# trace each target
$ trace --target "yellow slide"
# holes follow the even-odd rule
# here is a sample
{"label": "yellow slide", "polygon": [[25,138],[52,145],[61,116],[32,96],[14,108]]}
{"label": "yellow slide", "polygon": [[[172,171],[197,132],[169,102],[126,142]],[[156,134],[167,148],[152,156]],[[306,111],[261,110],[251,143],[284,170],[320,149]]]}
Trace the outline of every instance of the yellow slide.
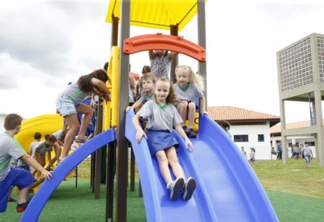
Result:
{"label": "yellow slide", "polygon": [[[56,114],[47,114],[43,115],[32,118],[25,120],[22,121],[22,125],[21,130],[15,137],[16,140],[21,144],[25,151],[29,153],[30,148],[30,144],[34,141],[33,137],[35,132],[38,132],[42,134],[42,138],[41,141],[44,140],[44,136],[47,134],[52,134],[57,131],[61,129],[63,129],[64,124],[64,120],[60,115]],[[40,184],[33,188],[34,193],[36,193],[40,186]],[[53,151],[51,156],[55,155],[54,151]]]}
{"label": "yellow slide", "polygon": [[16,141],[17,139],[27,153],[28,151],[29,153],[30,145],[34,140],[33,136],[35,132],[40,132],[43,137],[43,141],[46,134],[52,134],[57,131],[61,129],[63,129],[64,124],[64,120],[60,115],[56,114],[46,114],[44,115],[38,116],[30,119],[24,120],[23,119],[21,130],[15,137]]}

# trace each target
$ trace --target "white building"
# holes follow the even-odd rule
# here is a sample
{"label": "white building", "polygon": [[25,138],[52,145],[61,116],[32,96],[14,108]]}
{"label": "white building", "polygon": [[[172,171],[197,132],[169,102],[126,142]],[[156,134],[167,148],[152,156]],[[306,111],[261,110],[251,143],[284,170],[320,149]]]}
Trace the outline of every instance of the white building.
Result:
{"label": "white building", "polygon": [[[292,154],[291,149],[293,144],[297,144],[298,145],[308,143],[309,146],[312,150],[314,157],[316,157],[315,137],[310,134],[304,134],[306,135],[287,136],[288,156],[290,158]],[[272,145],[273,143],[276,151],[277,149],[277,145],[282,142],[281,141],[281,124],[279,123],[276,125],[270,128],[271,136]],[[310,121],[304,121],[302,122],[286,123],[286,129],[294,129],[306,127],[310,127]]]}
{"label": "white building", "polygon": [[233,141],[236,143],[240,150],[243,145],[246,151],[249,158],[250,149],[251,147],[255,148],[256,152],[256,159],[263,160],[270,160],[275,158],[271,154],[271,147],[270,128],[281,121],[279,116],[266,114],[230,106],[219,106],[217,107],[209,107],[208,110],[209,116],[214,120],[224,120],[228,121],[231,125],[229,132],[232,136]]}

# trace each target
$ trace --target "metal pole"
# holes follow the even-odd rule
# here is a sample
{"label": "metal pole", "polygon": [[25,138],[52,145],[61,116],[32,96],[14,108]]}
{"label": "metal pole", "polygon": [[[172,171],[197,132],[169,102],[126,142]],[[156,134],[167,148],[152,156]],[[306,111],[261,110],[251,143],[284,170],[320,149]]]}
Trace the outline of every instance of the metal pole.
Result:
{"label": "metal pole", "polygon": [[118,110],[118,114],[117,143],[118,150],[117,171],[117,189],[116,214],[117,222],[126,222],[127,218],[127,195],[128,173],[128,153],[127,140],[125,137],[125,111],[128,105],[128,87],[122,87],[122,85],[128,85],[129,77],[129,55],[123,54],[123,43],[125,39],[129,38],[130,34],[130,7],[131,5],[129,0],[122,0],[121,5],[121,44],[120,64],[119,71],[120,69],[119,84],[119,95]]}
{"label": "metal pole", "polygon": [[[198,11],[197,16],[198,36],[198,44],[206,50],[206,27],[205,8],[205,0],[198,0]],[[205,98],[206,102],[205,100],[206,107],[208,107],[207,90],[207,63],[206,61],[204,62],[199,62],[198,69],[198,71],[203,78],[204,78],[205,92],[204,94]]]}
{"label": "metal pole", "polygon": [[[95,170],[94,187],[95,199],[99,199],[100,197],[100,186],[101,168],[101,161],[102,149],[100,149],[95,152],[95,160],[96,158],[95,166]],[[102,132],[102,128],[103,110],[103,106],[99,105],[98,108],[98,116],[96,125],[98,134]]]}
{"label": "metal pole", "polygon": [[132,146],[131,148],[131,152],[130,165],[130,191],[135,191],[135,158]]}
{"label": "metal pole", "polygon": [[[175,69],[178,64],[178,56],[177,56],[172,60],[171,65],[170,77],[171,81],[175,83],[176,82],[175,73]],[[171,25],[170,28],[170,35],[178,36],[178,25]]]}

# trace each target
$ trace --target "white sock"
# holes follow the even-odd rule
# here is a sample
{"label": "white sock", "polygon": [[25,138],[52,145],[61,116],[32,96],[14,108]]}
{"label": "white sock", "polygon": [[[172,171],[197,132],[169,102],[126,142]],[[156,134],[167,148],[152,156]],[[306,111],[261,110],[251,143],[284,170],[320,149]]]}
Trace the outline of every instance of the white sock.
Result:
{"label": "white sock", "polygon": [[167,189],[171,188],[171,186],[173,182],[174,181],[172,181],[168,183],[166,187]]}
{"label": "white sock", "polygon": [[18,204],[19,205],[23,204],[27,202],[26,200],[22,200],[24,201],[19,201]]}
{"label": "white sock", "polygon": [[188,129],[192,129],[194,127],[192,126],[188,126]]}
{"label": "white sock", "polygon": [[185,127],[186,125],[187,124],[182,124],[182,127]]}

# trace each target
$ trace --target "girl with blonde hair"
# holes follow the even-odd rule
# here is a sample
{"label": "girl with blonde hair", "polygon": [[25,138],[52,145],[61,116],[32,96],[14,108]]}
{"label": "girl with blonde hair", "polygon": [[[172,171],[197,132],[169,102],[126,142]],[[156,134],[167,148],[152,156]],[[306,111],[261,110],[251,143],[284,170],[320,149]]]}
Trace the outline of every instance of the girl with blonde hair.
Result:
{"label": "girl with blonde hair", "polygon": [[[182,126],[187,135],[191,138],[195,138],[197,135],[193,129],[193,125],[195,117],[196,110],[196,106],[195,102],[196,98],[199,98],[200,104],[200,111],[202,115],[208,114],[205,107],[205,98],[203,93],[204,89],[203,79],[200,75],[195,73],[190,66],[184,65],[180,65],[176,67],[175,73],[177,82],[174,85],[175,91],[180,101],[178,105],[178,110],[181,116],[184,121]],[[188,118],[188,128],[185,123],[185,122]]]}

